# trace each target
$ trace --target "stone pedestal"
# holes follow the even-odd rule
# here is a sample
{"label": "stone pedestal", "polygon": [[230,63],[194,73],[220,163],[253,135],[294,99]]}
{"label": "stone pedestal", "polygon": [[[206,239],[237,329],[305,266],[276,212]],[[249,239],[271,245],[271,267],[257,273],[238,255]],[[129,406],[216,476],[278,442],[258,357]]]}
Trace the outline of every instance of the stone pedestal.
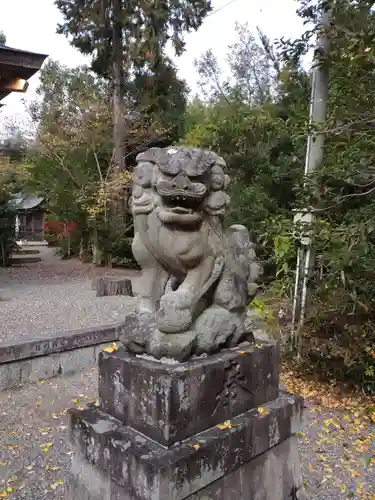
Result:
{"label": "stone pedestal", "polygon": [[70,410],[70,424],[71,438],[76,450],[68,488],[68,499],[73,500],[271,500],[303,499],[302,486],[295,435],[300,428],[302,405],[302,399],[278,391],[279,350],[275,345],[260,343],[242,345],[210,357],[194,359],[186,363],[159,362],[146,357],[130,355],[122,350],[111,353],[101,353],[99,363],[99,407],[90,406],[80,411]]}

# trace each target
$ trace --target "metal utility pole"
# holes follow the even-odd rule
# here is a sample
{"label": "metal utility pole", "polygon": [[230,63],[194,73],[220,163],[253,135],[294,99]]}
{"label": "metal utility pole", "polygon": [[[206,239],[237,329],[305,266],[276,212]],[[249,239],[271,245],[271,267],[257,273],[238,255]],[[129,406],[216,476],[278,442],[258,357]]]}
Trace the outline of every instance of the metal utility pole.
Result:
{"label": "metal utility pole", "polygon": [[[312,87],[309,118],[309,134],[307,144],[306,158],[304,174],[306,179],[322,162],[324,153],[324,133],[319,132],[319,127],[326,121],[329,80],[327,67],[319,64],[321,56],[327,53],[329,48],[329,43],[327,32],[332,15],[332,7],[322,13],[318,38],[314,56],[312,80]],[[314,215],[312,211],[307,210],[297,213],[294,220],[296,224],[302,224],[304,234],[301,238],[298,252],[294,293],[293,310],[293,326],[292,339],[294,348],[298,347],[298,334],[304,323],[305,313],[309,289],[309,279],[314,266],[314,254],[311,235],[311,231],[314,220]]]}

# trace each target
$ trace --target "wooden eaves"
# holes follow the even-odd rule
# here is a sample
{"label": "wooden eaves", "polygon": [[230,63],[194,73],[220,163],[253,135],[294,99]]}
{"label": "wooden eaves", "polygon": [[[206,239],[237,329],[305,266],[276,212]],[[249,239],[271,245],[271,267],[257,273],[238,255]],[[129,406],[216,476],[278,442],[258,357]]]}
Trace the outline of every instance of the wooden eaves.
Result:
{"label": "wooden eaves", "polygon": [[0,44],[0,101],[12,92],[26,92],[28,85],[28,80],[41,69],[41,67],[47,56],[47,55],[30,52],[12,48],[2,44]]}

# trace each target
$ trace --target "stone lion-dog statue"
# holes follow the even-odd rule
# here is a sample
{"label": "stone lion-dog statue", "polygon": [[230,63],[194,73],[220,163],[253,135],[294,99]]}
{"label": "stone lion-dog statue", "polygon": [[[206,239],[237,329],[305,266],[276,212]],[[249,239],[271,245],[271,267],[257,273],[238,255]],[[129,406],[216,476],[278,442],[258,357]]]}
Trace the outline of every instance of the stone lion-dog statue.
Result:
{"label": "stone lion-dog statue", "polygon": [[138,354],[148,354],[160,359],[164,357],[184,361],[194,355],[208,354],[236,345],[245,340],[253,340],[252,334],[246,327],[247,306],[257,292],[256,281],[261,271],[247,229],[241,225],[225,226],[225,217],[230,200],[227,192],[229,177],[225,173],[226,165],[223,159],[213,152],[194,148],[170,147],[166,148],[152,148],[138,155],[134,174],[131,203],[135,234],[132,247],[134,256],[142,270],[139,284],[140,302],[137,310],[129,321],[132,325],[120,339],[127,349]]}

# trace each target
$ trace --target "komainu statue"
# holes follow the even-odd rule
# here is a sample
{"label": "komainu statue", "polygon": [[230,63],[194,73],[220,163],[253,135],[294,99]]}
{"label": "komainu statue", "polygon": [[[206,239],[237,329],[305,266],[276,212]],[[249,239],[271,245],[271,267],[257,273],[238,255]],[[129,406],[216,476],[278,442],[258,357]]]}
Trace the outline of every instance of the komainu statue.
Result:
{"label": "komainu statue", "polygon": [[130,351],[148,354],[158,358],[168,357],[183,361],[194,355],[215,352],[225,347],[231,347],[244,340],[252,339],[252,333],[247,330],[245,324],[247,306],[256,293],[257,287],[256,283],[260,270],[247,229],[239,224],[225,228],[225,216],[230,199],[227,193],[229,178],[225,173],[225,161],[212,151],[181,147],[177,148],[153,148],[137,156],[132,195],[132,211],[134,218],[135,235],[133,243],[133,254],[142,269],[140,289],[141,301],[133,322],[132,332],[120,339]]}

